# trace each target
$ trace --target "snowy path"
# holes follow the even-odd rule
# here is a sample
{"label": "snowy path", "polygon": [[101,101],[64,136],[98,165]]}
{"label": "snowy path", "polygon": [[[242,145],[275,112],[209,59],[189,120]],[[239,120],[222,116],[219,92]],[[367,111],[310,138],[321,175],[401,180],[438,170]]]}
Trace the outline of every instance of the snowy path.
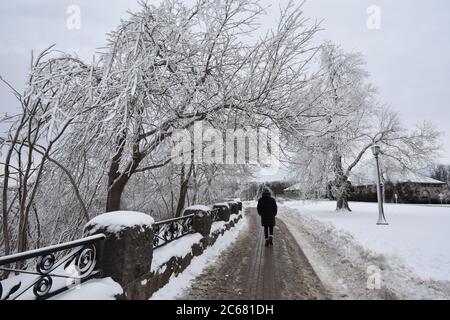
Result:
{"label": "snowy path", "polygon": [[218,263],[206,269],[193,283],[191,287],[182,298],[189,299],[212,299],[216,300],[243,299],[325,299],[330,297],[292,235],[282,221],[278,220],[275,230],[274,247],[265,247],[263,234],[255,208],[248,208],[249,227],[247,232],[239,237],[234,245],[221,256]]}

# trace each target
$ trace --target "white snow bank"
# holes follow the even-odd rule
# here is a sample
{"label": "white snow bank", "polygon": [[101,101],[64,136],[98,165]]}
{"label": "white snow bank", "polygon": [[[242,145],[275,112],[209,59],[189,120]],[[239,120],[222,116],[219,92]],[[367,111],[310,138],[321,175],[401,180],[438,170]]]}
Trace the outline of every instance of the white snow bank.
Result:
{"label": "white snow bank", "polygon": [[183,257],[190,253],[192,247],[195,243],[199,243],[203,236],[199,233],[195,233],[193,234],[187,235],[179,239],[169,243],[162,247],[155,249],[153,252],[151,271],[154,272],[158,271],[163,264],[169,261],[171,257]]}
{"label": "white snow bank", "polygon": [[240,214],[231,214],[230,217],[229,221],[233,221],[234,219],[238,218]]}
{"label": "white snow bank", "polygon": [[190,287],[192,281],[202,273],[205,268],[215,262],[219,257],[222,252],[234,243],[240,233],[245,231],[249,225],[246,217],[243,217],[236,226],[228,231],[218,238],[214,245],[205,250],[202,255],[193,258],[190,265],[182,273],[177,276],[172,276],[168,284],[153,294],[150,300],[172,300],[181,297],[186,289]]}
{"label": "white snow bank", "polygon": [[440,206],[406,205],[385,204],[385,214],[390,226],[377,226],[378,210],[376,203],[349,203],[353,212],[335,212],[335,202],[327,201],[312,202],[308,201],[289,201],[283,205],[298,210],[299,214],[308,216],[323,223],[331,224],[336,229],[344,232],[365,248],[376,253],[384,255],[390,263],[400,262],[423,279],[444,280],[450,281],[450,207]]}
{"label": "white snow bank", "polygon": [[241,199],[239,198],[225,198],[224,200],[228,202],[241,202]]}
{"label": "white snow bank", "polygon": [[[154,272],[159,271],[159,270],[163,264],[169,261],[171,257],[183,257],[190,253],[194,244],[199,243],[203,236],[197,232],[193,234],[187,235],[164,246],[156,249],[153,252],[152,264],[151,271]],[[212,223],[210,234],[211,234],[219,230],[225,229],[225,225],[231,221],[238,217],[238,215],[232,214],[228,222],[223,221],[219,221]]]}
{"label": "white snow bank", "polygon": [[213,223],[212,222],[211,231],[210,229],[210,234],[212,234],[217,231],[222,231],[220,230],[225,229],[225,225],[229,222],[222,221],[218,221]]}
{"label": "white snow bank", "polygon": [[[57,300],[114,300],[114,296],[123,293],[122,287],[110,278],[104,278],[102,279],[93,279],[79,285],[75,286],[71,289],[56,296],[50,299]],[[17,299],[20,300],[32,300],[37,299],[33,293],[32,286],[39,276],[28,274],[20,274],[18,275],[13,275],[1,282],[4,290],[2,299],[4,298],[11,288],[19,283],[22,283],[19,291],[12,295],[14,297],[25,288],[30,287],[27,291],[20,295]],[[52,292],[65,287],[70,284],[72,285],[67,277],[74,276],[69,272],[64,270],[62,266],[60,266],[50,274],[57,276],[52,277]]]}
{"label": "white snow bank", "polygon": [[[12,288],[20,283],[21,285],[18,292],[15,293],[11,296],[15,297],[18,293],[22,291],[22,289],[27,287],[32,286],[33,282],[37,280],[38,276],[33,275],[29,274],[17,274],[19,275],[10,274],[9,277],[0,281],[4,292],[0,296],[0,300],[5,298]],[[16,300],[31,300],[36,299],[32,291],[33,290],[28,290],[19,296]],[[54,283],[52,287],[56,287],[61,284],[57,282],[60,279],[56,277],[56,283]],[[30,270],[31,273],[35,270]],[[63,285],[66,283],[64,281]]]}
{"label": "white snow bank", "polygon": [[99,215],[91,220],[85,227],[85,229],[92,227],[94,228],[90,230],[91,233],[96,231],[100,229],[105,229],[112,233],[117,233],[125,228],[136,227],[136,226],[141,227],[147,226],[151,227],[154,223],[154,219],[149,215],[140,212],[126,211],[116,211]]}
{"label": "white snow bank", "polygon": [[248,200],[250,201],[244,201],[242,202],[243,206],[243,208],[250,207],[255,207],[257,205],[257,201],[253,200]]}
{"label": "white snow bank", "polygon": [[218,203],[214,204],[214,206],[223,207],[229,208],[229,204],[224,202],[225,203]]}
{"label": "white snow bank", "polygon": [[93,279],[86,282],[79,286],[69,290],[68,291],[54,297],[50,300],[115,300],[115,296],[123,293],[123,290],[121,286],[110,278],[97,279]]}
{"label": "white snow bank", "polygon": [[220,230],[225,229],[226,224],[230,223],[229,222],[234,220],[239,217],[239,214],[231,214],[229,220],[227,221],[217,221],[213,223],[212,224],[211,228],[210,233],[211,234],[215,232]]}
{"label": "white snow bank", "polygon": [[[5,298],[13,287],[20,284],[18,291],[14,292],[11,297],[17,300],[35,300],[36,298],[33,292],[34,283],[40,278],[40,275],[32,274],[32,273],[36,272],[36,267],[32,265],[23,271],[31,273],[21,273],[17,274],[11,273],[7,278],[0,281],[4,292],[0,295],[0,300]],[[52,278],[52,284],[50,293],[66,287],[69,283],[68,277],[73,276],[74,265],[73,263],[65,270],[63,265],[60,265],[51,272]]]}
{"label": "white snow bank", "polygon": [[194,206],[186,207],[188,208],[184,209],[184,211],[191,210],[197,210],[206,212],[211,211],[211,208],[209,206],[203,205],[195,205]]}

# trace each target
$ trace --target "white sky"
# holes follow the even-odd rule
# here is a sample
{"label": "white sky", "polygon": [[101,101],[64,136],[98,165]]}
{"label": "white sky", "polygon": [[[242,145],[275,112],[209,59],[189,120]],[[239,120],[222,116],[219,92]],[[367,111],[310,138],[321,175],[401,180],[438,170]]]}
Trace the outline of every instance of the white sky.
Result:
{"label": "white sky", "polygon": [[[381,100],[399,111],[405,124],[411,127],[417,122],[432,121],[443,131],[447,132],[442,141],[445,148],[441,161],[450,163],[450,62],[450,2],[446,0],[421,1],[417,0],[308,0],[304,6],[305,16],[315,20],[323,20],[322,27],[326,29],[318,35],[317,41],[328,39],[340,44],[348,51],[361,51],[365,55],[372,82],[379,88]],[[138,8],[135,0],[13,0],[1,0],[0,5],[0,75],[20,89],[24,81],[32,50],[37,52],[55,43],[58,49],[71,53],[77,53],[82,59],[91,59],[97,48],[105,44],[105,33],[115,28],[121,19],[127,16],[126,9]],[[66,26],[68,15],[66,11],[69,5],[78,5],[81,10],[81,30],[69,30]],[[377,5],[381,10],[381,30],[369,30],[366,24],[368,16],[366,11],[369,5]],[[274,1],[262,0],[263,5],[273,5],[268,10],[269,14],[264,20],[264,26],[275,25],[279,5],[287,4],[287,0]],[[4,86],[0,86],[0,113],[15,109],[16,103],[8,91]],[[149,2],[159,3],[155,0]]]}

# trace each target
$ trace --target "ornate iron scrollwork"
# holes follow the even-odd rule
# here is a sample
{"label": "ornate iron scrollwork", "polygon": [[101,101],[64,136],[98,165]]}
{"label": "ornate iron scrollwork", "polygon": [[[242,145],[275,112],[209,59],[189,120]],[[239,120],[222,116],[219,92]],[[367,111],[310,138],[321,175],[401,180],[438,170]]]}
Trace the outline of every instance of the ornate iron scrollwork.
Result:
{"label": "ornate iron scrollwork", "polygon": [[76,269],[78,272],[80,277],[82,278],[86,275],[90,274],[93,270],[95,266],[96,260],[96,250],[94,245],[89,245],[91,246],[86,246],[81,250],[77,253],[75,260],[75,265]]}
{"label": "ornate iron scrollwork", "polygon": [[219,209],[215,208],[217,209],[212,209],[211,212],[212,221],[214,222],[219,220]]}
{"label": "ornate iron scrollwork", "polygon": [[162,221],[158,222],[153,225],[154,238],[153,239],[153,245],[154,249],[161,247],[188,234],[193,233],[192,224],[194,215],[189,215],[178,218]]}
{"label": "ornate iron scrollwork", "polygon": [[[95,244],[106,237],[101,234],[58,245],[26,252],[0,258],[0,270],[10,272],[19,273],[19,275],[4,279],[9,282],[7,291],[0,280],[0,300],[25,298],[46,299],[69,289],[70,283],[74,282],[82,282],[91,278],[97,272],[94,272],[96,261],[96,249]],[[18,269],[7,267],[22,261],[36,259],[34,263],[35,271],[32,268]],[[70,281],[64,281],[65,285],[54,288],[54,278],[63,278]],[[20,274],[36,276],[30,280],[24,281]]]}
{"label": "ornate iron scrollwork", "polygon": [[[189,215],[185,216],[179,218],[171,219],[158,222],[153,225],[154,238],[153,239],[153,245],[154,249],[158,248],[163,246],[188,234],[193,233],[193,229],[192,227],[194,214]],[[218,221],[219,217],[218,215],[219,211],[218,209],[213,209],[207,214],[210,214],[213,222]]]}
{"label": "ornate iron scrollwork", "polygon": [[53,281],[51,277],[49,276],[45,276],[40,278],[39,278],[37,282],[34,284],[33,288],[33,292],[36,297],[43,297],[49,293],[52,287]]}
{"label": "ornate iron scrollwork", "polygon": [[55,263],[56,259],[54,254],[52,253],[50,253],[40,257],[39,256],[36,267],[38,273],[42,275],[44,275],[48,273],[51,270]]}

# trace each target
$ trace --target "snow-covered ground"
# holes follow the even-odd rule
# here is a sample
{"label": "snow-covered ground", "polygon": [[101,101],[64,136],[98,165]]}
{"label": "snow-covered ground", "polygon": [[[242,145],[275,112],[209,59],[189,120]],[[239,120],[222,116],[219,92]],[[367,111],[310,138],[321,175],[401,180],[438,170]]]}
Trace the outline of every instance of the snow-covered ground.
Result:
{"label": "snow-covered ground", "polygon": [[[450,207],[398,204],[385,204],[385,213],[389,226],[377,226],[378,210],[376,203],[350,203],[353,212],[335,212],[335,202],[329,201],[287,201],[282,204],[286,212],[280,216],[289,225],[297,221],[320,242],[338,250],[341,261],[353,266],[359,263],[361,267],[367,267],[373,265],[380,268],[384,274],[384,284],[390,286],[398,294],[413,298],[442,298],[448,294],[450,275]],[[300,231],[290,229],[293,234]],[[321,261],[326,264],[327,256]]]}
{"label": "snow-covered ground", "polygon": [[[175,241],[171,242],[160,248],[155,249],[153,253],[151,269],[152,272],[157,272],[161,267],[165,263],[169,261],[171,257],[183,257],[190,253],[194,244],[199,242],[204,237],[199,233],[194,233],[185,236]],[[159,272],[164,273],[164,269]]]}
{"label": "snow-covered ground", "polygon": [[115,296],[123,293],[123,288],[109,277],[108,278],[96,279],[89,280],[78,287],[75,287],[67,291],[52,298],[51,300],[115,300]]}
{"label": "snow-covered ground", "polygon": [[[123,293],[123,288],[109,277],[100,279],[91,279],[81,284],[72,283],[74,282],[64,276],[71,276],[71,274],[66,272],[62,267],[58,267],[52,274],[62,276],[60,277],[52,277],[52,288],[56,290],[70,285],[70,289],[61,294],[55,296],[50,300],[115,300],[115,296]],[[9,278],[2,281],[4,292],[1,298],[5,298],[5,296],[14,285],[21,283],[20,292],[22,288],[26,288],[30,286],[37,280],[38,276],[29,274],[12,275]],[[33,300],[36,298],[31,289],[26,291],[17,298],[19,300]]]}

